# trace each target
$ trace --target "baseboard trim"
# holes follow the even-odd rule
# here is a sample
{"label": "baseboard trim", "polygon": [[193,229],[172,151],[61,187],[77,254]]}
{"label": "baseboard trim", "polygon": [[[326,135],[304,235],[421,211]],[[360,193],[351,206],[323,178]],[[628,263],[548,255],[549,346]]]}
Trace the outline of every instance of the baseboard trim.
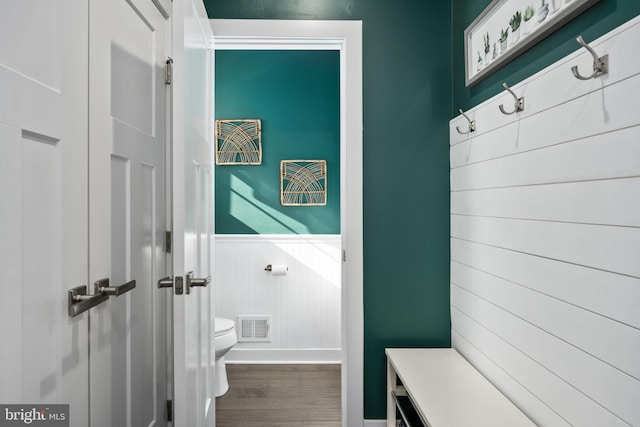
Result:
{"label": "baseboard trim", "polygon": [[225,363],[236,364],[255,364],[259,363],[270,364],[278,364],[293,363],[300,364],[304,363],[335,364],[341,363],[342,357],[342,350],[338,349],[250,349],[232,348],[225,357]]}
{"label": "baseboard trim", "polygon": [[363,426],[366,427],[386,427],[387,423],[386,424],[386,420],[369,420],[365,419],[364,421],[363,419]]}

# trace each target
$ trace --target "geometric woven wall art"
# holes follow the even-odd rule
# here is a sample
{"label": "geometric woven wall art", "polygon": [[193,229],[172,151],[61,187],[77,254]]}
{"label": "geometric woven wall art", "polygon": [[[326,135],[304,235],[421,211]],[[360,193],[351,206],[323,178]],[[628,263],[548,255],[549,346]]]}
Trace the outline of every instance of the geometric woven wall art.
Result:
{"label": "geometric woven wall art", "polygon": [[326,193],[327,189],[327,165],[326,160],[281,160],[281,204],[284,206],[322,206],[326,205],[327,201]]}
{"label": "geometric woven wall art", "polygon": [[260,119],[240,119],[236,120],[216,120],[216,165],[259,165],[262,161],[261,130],[261,123]]}

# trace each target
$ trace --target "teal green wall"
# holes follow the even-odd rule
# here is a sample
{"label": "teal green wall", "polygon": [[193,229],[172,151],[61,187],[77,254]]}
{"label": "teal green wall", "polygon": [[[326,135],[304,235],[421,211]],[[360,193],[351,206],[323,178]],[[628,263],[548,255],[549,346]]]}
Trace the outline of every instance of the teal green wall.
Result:
{"label": "teal green wall", "polygon": [[418,0],[396,1],[390,0],[204,0],[211,18],[279,19],[354,19],[363,21],[364,49],[364,216],[365,402],[365,418],[385,418],[385,371],[383,350],[385,346],[450,346],[449,283],[449,181],[448,122],[460,108],[468,109],[500,92],[503,80],[513,84],[533,74],[578,48],[574,38],[581,33],[588,41],[596,38],[640,13],[640,0],[604,0],[472,88],[464,88],[463,31],[491,0],[456,0],[433,2]]}
{"label": "teal green wall", "polygon": [[[224,50],[215,52],[215,119],[261,118],[263,155],[262,165],[217,165],[215,169],[216,203],[215,223],[217,234],[340,234],[340,51],[310,51]],[[282,206],[280,202],[280,160],[304,160],[327,160],[327,206]]]}
{"label": "teal green wall", "polygon": [[449,281],[449,201],[448,122],[451,110],[451,4],[447,1],[402,0],[204,0],[210,18],[277,19],[336,19],[363,20],[363,44],[364,136],[363,140],[364,196],[364,380],[365,418],[386,418],[385,346],[450,346]]}
{"label": "teal green wall", "polygon": [[575,40],[578,35],[583,35],[586,41],[593,40],[640,14],[640,0],[601,0],[596,4],[509,63],[474,86],[469,88],[465,87],[464,70],[464,31],[492,0],[452,0],[453,58],[453,107],[452,116],[457,114],[458,108],[466,110],[503,91],[501,83],[506,82],[511,85],[523,80],[582,47]]}

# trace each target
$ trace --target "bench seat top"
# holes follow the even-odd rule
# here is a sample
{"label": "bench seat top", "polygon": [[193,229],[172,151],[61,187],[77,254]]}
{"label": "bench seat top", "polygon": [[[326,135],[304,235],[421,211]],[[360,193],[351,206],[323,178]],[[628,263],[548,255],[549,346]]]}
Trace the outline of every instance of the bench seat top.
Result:
{"label": "bench seat top", "polygon": [[478,427],[517,427],[522,426],[535,427],[534,423],[529,419],[476,369],[454,349],[448,348],[387,348],[385,352],[391,365],[402,382],[421,417],[432,427],[467,427],[471,426]]}

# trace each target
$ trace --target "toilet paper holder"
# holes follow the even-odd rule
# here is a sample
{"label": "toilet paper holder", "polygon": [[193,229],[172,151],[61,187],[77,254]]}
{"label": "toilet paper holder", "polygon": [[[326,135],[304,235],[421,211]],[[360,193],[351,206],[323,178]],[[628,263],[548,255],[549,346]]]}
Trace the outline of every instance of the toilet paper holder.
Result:
{"label": "toilet paper holder", "polygon": [[[272,264],[268,264],[264,269],[265,271],[269,271],[269,272],[273,271],[273,266]],[[288,266],[287,269],[288,271]]]}

